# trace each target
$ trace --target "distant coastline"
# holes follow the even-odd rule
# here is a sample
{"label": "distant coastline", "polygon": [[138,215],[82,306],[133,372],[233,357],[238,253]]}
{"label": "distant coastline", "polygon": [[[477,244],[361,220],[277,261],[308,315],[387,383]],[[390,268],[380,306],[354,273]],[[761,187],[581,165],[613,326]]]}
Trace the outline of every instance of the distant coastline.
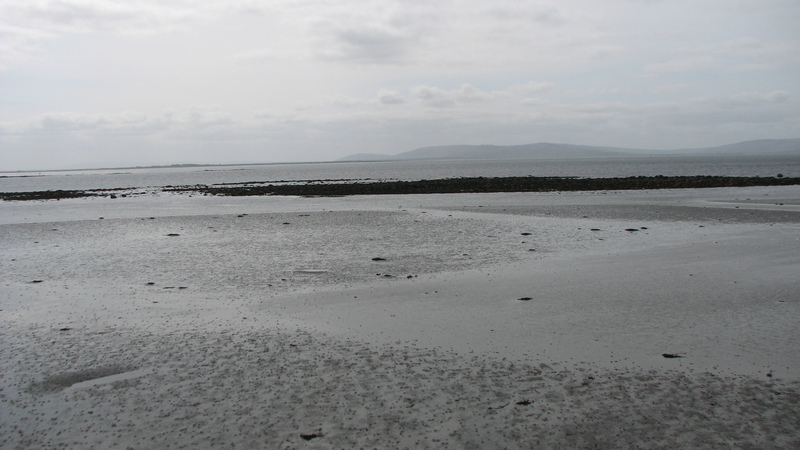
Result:
{"label": "distant coastline", "polygon": [[654,150],[631,148],[595,146],[540,142],[532,144],[499,146],[495,145],[449,145],[425,147],[393,155],[362,153],[347,156],[337,161],[391,161],[461,159],[492,159],[496,160],[537,159],[618,158],[636,156],[735,156],[800,155],[800,139],[761,139],[713,147],[669,150]]}
{"label": "distant coastline", "polygon": [[36,176],[20,174],[39,173],[51,173],[81,171],[105,171],[196,168],[224,168],[240,166],[289,165],[302,165],[365,162],[388,162],[424,160],[537,160],[560,159],[606,159],[640,157],[751,157],[778,156],[800,157],[800,137],[791,139],[767,139],[747,141],[713,147],[669,150],[660,150],[549,143],[542,142],[531,144],[500,146],[496,145],[450,145],[425,147],[392,155],[369,153],[352,154],[335,160],[323,161],[244,162],[212,163],[185,163],[106,167],[69,168],[38,170],[0,170],[0,178],[6,178],[11,174],[15,176]]}

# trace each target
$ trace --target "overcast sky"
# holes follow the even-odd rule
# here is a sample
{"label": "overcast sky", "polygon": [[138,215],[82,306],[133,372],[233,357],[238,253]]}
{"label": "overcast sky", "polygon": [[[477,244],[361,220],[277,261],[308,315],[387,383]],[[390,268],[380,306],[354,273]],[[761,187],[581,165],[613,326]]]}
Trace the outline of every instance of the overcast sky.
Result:
{"label": "overcast sky", "polygon": [[658,149],[712,146],[756,138],[800,138],[800,0],[491,0],[1,0],[0,5],[0,171],[190,163],[223,163],[333,160],[357,152],[393,154],[425,146],[451,144],[518,144],[545,142]]}

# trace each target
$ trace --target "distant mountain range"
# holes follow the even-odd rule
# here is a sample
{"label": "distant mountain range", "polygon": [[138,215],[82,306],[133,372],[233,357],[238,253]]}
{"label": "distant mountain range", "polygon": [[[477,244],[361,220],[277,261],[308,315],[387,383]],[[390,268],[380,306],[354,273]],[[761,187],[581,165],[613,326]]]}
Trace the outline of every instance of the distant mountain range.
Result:
{"label": "distant mountain range", "polygon": [[506,146],[488,145],[455,145],[426,147],[394,155],[363,153],[355,154],[340,159],[337,161],[374,161],[419,160],[470,159],[494,159],[509,160],[542,159],[597,158],[613,158],[635,156],[716,156],[729,155],[733,156],[786,155],[800,155],[800,139],[768,139],[748,141],[715,147],[688,149],[664,150],[655,150],[545,143]]}

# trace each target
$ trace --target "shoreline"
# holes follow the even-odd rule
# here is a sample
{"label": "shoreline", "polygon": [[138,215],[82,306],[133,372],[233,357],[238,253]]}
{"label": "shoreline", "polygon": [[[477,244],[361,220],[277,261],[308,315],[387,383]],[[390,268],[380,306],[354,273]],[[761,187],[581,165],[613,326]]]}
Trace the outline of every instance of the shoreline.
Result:
{"label": "shoreline", "polygon": [[[157,189],[166,192],[227,196],[332,196],[430,194],[469,193],[554,192],[617,190],[648,190],[718,188],[723,187],[784,186],[800,185],[800,177],[785,177],[778,175],[774,177],[690,176],[646,176],[603,178],[543,177],[470,177],[409,181],[386,181],[354,183],[350,182],[332,183],[322,180],[307,181],[303,184],[264,184],[265,182],[253,182],[228,185],[165,186]],[[0,192],[0,199],[6,201],[56,200],[73,198],[100,197],[115,198],[141,194],[142,188],[125,188],[88,190],[60,190],[17,192]]]}

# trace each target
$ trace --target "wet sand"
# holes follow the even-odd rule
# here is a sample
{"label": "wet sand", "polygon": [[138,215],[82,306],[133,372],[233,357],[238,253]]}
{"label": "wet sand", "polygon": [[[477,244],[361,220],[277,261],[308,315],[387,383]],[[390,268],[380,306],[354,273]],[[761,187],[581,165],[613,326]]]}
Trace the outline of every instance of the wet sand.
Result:
{"label": "wet sand", "polygon": [[228,198],[161,194],[134,198],[85,198],[46,202],[5,202],[0,205],[3,283],[0,289],[2,383],[0,445],[4,448],[71,446],[76,447],[363,447],[740,447],[785,448],[800,445],[800,332],[794,320],[800,311],[800,187],[790,186],[691,190],[374,196],[331,198]]}

